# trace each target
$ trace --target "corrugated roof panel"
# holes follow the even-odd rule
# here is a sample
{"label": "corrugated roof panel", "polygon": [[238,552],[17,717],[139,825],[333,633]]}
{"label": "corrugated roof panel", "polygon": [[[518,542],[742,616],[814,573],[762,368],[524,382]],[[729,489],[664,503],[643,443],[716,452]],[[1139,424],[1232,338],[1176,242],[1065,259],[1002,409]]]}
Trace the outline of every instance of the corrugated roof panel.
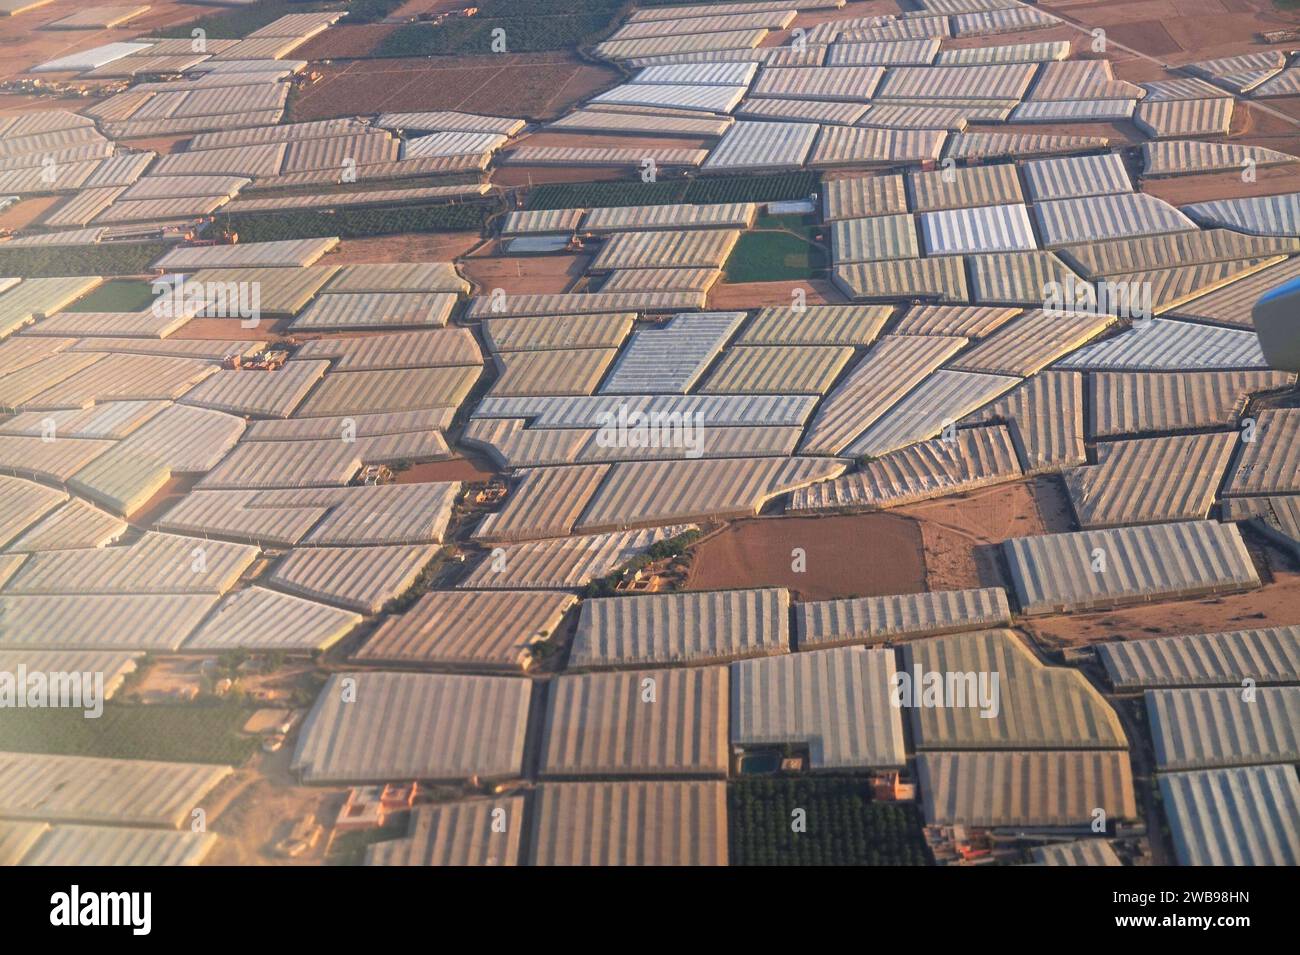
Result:
{"label": "corrugated roof panel", "polygon": [[868,509],[892,507],[1016,479],[1022,475],[1009,429],[1000,427],[962,429],[953,440],[939,439],[919,443],[868,462],[853,473],[797,491],[792,495],[789,511],[835,511],[845,509]]}
{"label": "corrugated roof panel", "polygon": [[705,171],[735,172],[792,169],[801,167],[813,145],[820,127],[813,123],[765,122],[749,122],[742,121],[734,124],[710,153],[703,167]]}
{"label": "corrugated roof panel", "polygon": [[544,778],[679,775],[725,776],[730,762],[727,747],[728,670],[720,666],[569,675],[558,676],[550,686],[539,774]]}
{"label": "corrugated roof panel", "polygon": [[677,315],[664,327],[635,331],[601,388],[603,394],[685,393],[694,385],[746,316],[742,311]]}
{"label": "corrugated roof panel", "polygon": [[913,742],[918,750],[1020,750],[1127,749],[1128,741],[1118,714],[1077,668],[1045,665],[1013,631],[1001,629],[957,634],[912,641],[903,646],[904,672],[911,674],[945,674],[940,706],[918,705],[927,686],[905,683],[901,701],[910,710]]}
{"label": "corrugated roof panel", "polygon": [[1063,476],[1081,527],[1100,527],[1206,518],[1238,439],[1236,432],[1160,437],[1098,443],[1096,464],[1067,470]]}
{"label": "corrugated roof panel", "polygon": [[801,308],[774,306],[761,308],[737,339],[737,345],[841,345],[864,346],[873,343],[894,309],[888,306],[852,305],[842,306],[826,305]]}
{"label": "corrugated roof panel", "polygon": [[1011,615],[1005,592],[1000,588],[987,588],[889,596],[803,602],[795,606],[800,650],[824,648],[859,643],[872,643],[1010,625]]}
{"label": "corrugated roof panel", "polygon": [[958,255],[934,258],[916,258],[847,264],[835,267],[832,278],[836,285],[854,300],[928,299],[943,302],[964,302],[970,300],[963,260]]}
{"label": "corrugated roof panel", "polygon": [[726,865],[728,856],[726,785],[722,782],[603,782],[595,783],[547,783],[538,787],[537,802],[532,815],[530,864],[537,866],[614,865],[676,866],[681,865]]}
{"label": "corrugated roof panel", "polygon": [[1203,225],[1228,228],[1254,235],[1269,236],[1300,236],[1300,191],[1277,195],[1215,200],[1183,206],[1181,211]]}
{"label": "corrugated roof panel", "polygon": [[595,532],[708,518],[751,516],[757,513],[768,500],[806,485],[835,477],[845,469],[841,462],[802,457],[773,457],[761,458],[714,459],[627,462],[613,465],[607,479],[591,500],[575,528],[579,531]]}
{"label": "corrugated roof panel", "polygon": [[914,212],[928,212],[936,210],[1018,203],[1024,200],[1015,165],[1010,163],[909,173],[907,177]]}
{"label": "corrugated roof panel", "polygon": [[1300,682],[1300,627],[1292,626],[1195,635],[1184,635],[1098,644],[1097,651],[1113,685],[1119,690],[1183,686],[1240,686],[1247,678],[1259,684]]}
{"label": "corrugated roof panel", "polygon": [[1244,768],[1161,774],[1158,780],[1178,860],[1181,865],[1295,865],[1300,863],[1300,784],[1293,766],[1267,766]]}
{"label": "corrugated roof panel", "polygon": [[[471,799],[419,805],[412,809],[409,832],[405,837],[371,843],[365,849],[365,865],[377,866],[512,866],[520,864],[520,844],[525,818],[525,796],[517,795],[500,798]],[[506,823],[499,829],[495,824],[502,820]]]}
{"label": "corrugated roof panel", "polygon": [[1129,756],[1126,752],[1047,752],[968,752],[922,753],[917,756],[918,779],[927,824],[990,827],[1027,826],[1060,826],[1083,827],[1093,824],[1095,809],[1103,809],[1107,820],[1132,819],[1138,816]]}
{"label": "corrugated roof panel", "polygon": [[905,760],[901,711],[892,704],[892,677],[896,667],[893,651],[857,647],[845,647],[732,663],[731,736],[733,748],[744,749],[793,744],[808,747],[810,768],[820,770],[899,767]]}
{"label": "corrugated roof panel", "polygon": [[1133,187],[1122,156],[1118,153],[1107,153],[1099,155],[1055,158],[1026,162],[1023,167],[1030,195],[1034,202],[1115,193],[1131,192]]}
{"label": "corrugated roof panel", "polygon": [[783,589],[756,589],[607,598],[585,601],[575,633],[568,666],[573,669],[723,662],[744,657],[780,654],[789,652],[789,593]]}
{"label": "corrugated roof panel", "polygon": [[1091,386],[1093,396],[1090,429],[1095,437],[1111,437],[1148,432],[1173,431],[1188,428],[1231,427],[1243,411],[1251,394],[1289,387],[1295,383],[1295,376],[1289,373],[1261,372],[1093,373]]}
{"label": "corrugated roof panel", "polygon": [[899,175],[862,177],[829,180],[824,183],[824,213],[826,220],[848,219],[877,215],[904,213],[908,210],[903,177]]}
{"label": "corrugated roof panel", "polygon": [[1166,319],[1152,319],[1136,325],[1121,334],[1084,347],[1061,361],[1058,367],[1082,369],[1104,369],[1138,371],[1157,371],[1267,368],[1255,333]]}
{"label": "corrugated roof panel", "polygon": [[532,681],[507,677],[363,672],[334,674],[322,690],[303,725],[291,767],[307,782],[376,782],[395,779],[444,780],[510,778],[520,775]]}
{"label": "corrugated roof panel", "polygon": [[1300,409],[1264,409],[1255,416],[1255,427],[1250,442],[1243,439],[1241,452],[1233,463],[1223,494],[1234,496],[1300,492]]}
{"label": "corrugated roof panel", "polygon": [[352,658],[360,662],[405,665],[433,665],[514,670],[526,669],[533,663],[532,648],[555,634],[565,614],[578,600],[573,594],[557,592],[498,591],[436,591],[425,594],[410,610],[387,618]]}
{"label": "corrugated roof panel", "polygon": [[1237,527],[1208,521],[1177,523],[1043,535],[1008,540],[1002,544],[1022,611],[1027,614],[1054,613],[1258,588],[1260,581]]}
{"label": "corrugated roof panel", "polygon": [[[843,453],[855,457],[867,456],[876,457],[931,438],[953,423],[993,400],[1020,382],[1011,376],[940,370],[926,377],[918,386],[873,423],[863,434],[845,449]],[[985,458],[990,465],[999,455]]]}
{"label": "corrugated roof panel", "polygon": [[1041,202],[1034,207],[1044,246],[1048,248],[1104,239],[1126,238],[1196,229],[1195,223],[1173,206],[1153,196],[1142,193],[1122,193],[1108,195]]}
{"label": "corrugated roof panel", "polygon": [[326,650],[350,633],[364,619],[358,614],[255,586],[238,591],[225,597],[212,614],[190,637],[183,646],[184,652],[207,652],[236,649],[253,652],[290,652],[305,653]]}
{"label": "corrugated roof panel", "polygon": [[1012,204],[953,209],[918,214],[919,224],[928,255],[940,255],[972,253],[1005,252],[1036,249],[1036,241],[1026,206],[1022,204]]}
{"label": "corrugated roof panel", "polygon": [[874,163],[893,165],[937,160],[942,152],[947,133],[941,129],[889,129],[860,126],[827,126],[822,129],[808,163],[809,167],[822,168],[836,166],[870,164]]}
{"label": "corrugated roof panel", "polygon": [[1210,98],[1206,99],[1140,102],[1135,109],[1133,119],[1138,128],[1153,138],[1162,138],[1196,136],[1225,136],[1229,133],[1234,105],[1233,98]]}
{"label": "corrugated roof panel", "polygon": [[1300,759],[1300,687],[1262,687],[1254,689],[1251,699],[1243,699],[1243,689],[1238,688],[1201,688],[1146,691],[1145,699],[1155,750],[1157,768],[1163,770],[1189,770],[1269,763],[1294,763]]}
{"label": "corrugated roof panel", "polygon": [[807,433],[802,449],[806,453],[837,454],[931,372],[958,351],[966,343],[964,338],[907,336],[887,336],[878,342],[823,402]]}

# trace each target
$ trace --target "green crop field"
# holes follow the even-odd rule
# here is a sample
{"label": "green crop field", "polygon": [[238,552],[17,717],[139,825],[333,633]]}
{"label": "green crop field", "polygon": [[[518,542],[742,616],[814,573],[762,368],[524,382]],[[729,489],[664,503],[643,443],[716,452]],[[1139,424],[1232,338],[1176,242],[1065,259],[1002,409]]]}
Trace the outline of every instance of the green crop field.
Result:
{"label": "green crop field", "polygon": [[401,233],[420,233],[462,231],[480,231],[497,205],[491,202],[468,202],[464,203],[384,208],[346,208],[335,211],[319,210],[289,210],[272,214],[252,213],[223,217],[223,227],[238,234],[241,242],[255,242],[326,236],[352,238]]}
{"label": "green crop field", "polygon": [[[920,817],[914,803],[872,802],[865,780],[851,777],[744,778],[728,784],[728,828],[731,865],[928,865]],[[792,831],[795,809],[805,810],[806,832]]]}
{"label": "green crop field", "polygon": [[165,243],[123,243],[119,244],[56,247],[29,247],[0,250],[0,275],[34,277],[93,275],[105,276],[138,274],[148,272],[150,263],[163,255],[171,246]]}
{"label": "green crop field", "polygon": [[225,703],[180,705],[166,704],[143,705],[108,702],[99,718],[87,720],[80,709],[9,709],[0,721],[0,751],[242,765],[258,748],[257,740],[238,733],[251,711],[243,706]]}
{"label": "green crop field", "polygon": [[104,283],[64,310],[72,312],[130,312],[143,310],[151,306],[155,298],[151,283],[143,280],[119,279]]}
{"label": "green crop field", "polygon": [[824,247],[816,243],[811,235],[815,228],[798,222],[792,223],[765,217],[756,224],[756,230],[742,234],[724,269],[728,281],[735,283],[771,281],[792,281],[811,278],[827,268],[827,256]]}
{"label": "green crop field", "polygon": [[733,202],[766,202],[805,198],[817,189],[817,176],[812,173],[788,173],[763,176],[737,176],[663,180],[647,184],[639,180],[551,184],[534,187],[528,194],[526,208],[533,210],[588,207],[617,207],[682,203],[709,204]]}
{"label": "green crop field", "polygon": [[482,0],[474,17],[448,20],[441,24],[415,23],[404,25],[382,41],[372,55],[379,57],[403,57],[446,54],[490,54],[503,52],[492,47],[498,37],[505,43],[505,52],[518,53],[567,49],[587,45],[606,33],[626,5],[624,0],[585,0],[580,12],[572,0]]}

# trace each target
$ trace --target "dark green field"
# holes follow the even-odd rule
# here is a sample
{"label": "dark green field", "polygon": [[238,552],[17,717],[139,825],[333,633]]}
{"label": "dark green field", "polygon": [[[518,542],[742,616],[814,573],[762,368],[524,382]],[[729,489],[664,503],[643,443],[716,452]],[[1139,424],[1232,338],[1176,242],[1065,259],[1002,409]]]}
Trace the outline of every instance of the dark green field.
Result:
{"label": "dark green field", "polygon": [[753,229],[742,235],[725,266],[726,280],[735,283],[771,281],[793,281],[811,278],[827,268],[827,257],[824,247],[816,243],[814,236],[817,227],[804,217],[794,216],[773,217],[761,216]]}
{"label": "dark green field", "polygon": [[72,312],[130,312],[143,310],[150,307],[155,297],[153,293],[151,283],[143,280],[121,279],[104,283],[64,310]]}
{"label": "dark green field", "polygon": [[335,211],[315,210],[295,210],[273,213],[250,213],[223,217],[223,227],[238,234],[241,242],[255,242],[312,237],[337,236],[343,239],[402,233],[423,233],[457,231],[479,231],[497,206],[490,202],[469,202],[465,203],[385,208],[346,208]]}
{"label": "dark green field", "polygon": [[[919,814],[913,803],[872,802],[865,780],[851,777],[745,778],[728,784],[728,829],[731,865],[928,865]],[[791,829],[795,809],[805,810],[806,831],[796,832]]]}
{"label": "dark green field", "polygon": [[734,202],[764,202],[803,199],[818,189],[817,174],[803,172],[758,176],[727,176],[696,179],[668,179],[646,184],[639,180],[549,184],[534,187],[528,194],[526,208],[532,210],[589,207],[618,207],[683,203],[706,204]]}
{"label": "dark green field", "polygon": [[626,5],[624,0],[585,0],[581,5],[569,0],[480,0],[477,14],[473,18],[450,19],[441,24],[407,23],[385,38],[371,55],[379,57],[404,57],[434,55],[494,54],[502,51],[493,47],[494,38],[504,38],[505,52],[518,53],[568,49],[590,44],[609,31],[613,21]]}
{"label": "dark green field", "polygon": [[238,733],[251,711],[242,706],[222,703],[210,705],[120,704],[109,702],[99,719],[86,719],[80,709],[8,709],[0,721],[0,751],[240,765],[257,750],[258,740]]}
{"label": "dark green field", "polygon": [[0,249],[0,275],[31,277],[133,275],[147,272],[150,264],[171,247],[165,243],[123,243],[105,245]]}

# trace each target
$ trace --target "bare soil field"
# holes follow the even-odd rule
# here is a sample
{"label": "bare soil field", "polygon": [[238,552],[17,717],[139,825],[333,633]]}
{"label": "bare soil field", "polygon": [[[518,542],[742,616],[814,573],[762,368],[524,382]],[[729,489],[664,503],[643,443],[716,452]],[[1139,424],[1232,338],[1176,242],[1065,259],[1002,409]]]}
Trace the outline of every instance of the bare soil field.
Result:
{"label": "bare soil field", "polygon": [[617,84],[620,75],[612,68],[588,63],[566,52],[512,55],[421,58],[393,58],[358,60],[320,67],[323,79],[291,98],[289,120],[301,121],[352,115],[371,115],[384,111],[425,111],[449,109],[532,119],[550,119],[562,114],[575,102]]}
{"label": "bare soil field", "polygon": [[[808,600],[923,592],[926,578],[922,538],[917,522],[889,513],[815,517],[774,517],[738,520],[693,548],[694,557],[686,586],[687,590],[701,590],[779,586],[791,589],[798,599]],[[807,571],[797,574],[792,568],[794,547],[805,549]]]}
{"label": "bare soil field", "polygon": [[584,275],[592,259],[590,254],[562,254],[558,255],[501,257],[491,256],[469,256],[459,262],[460,272],[481,290],[501,288],[508,294],[559,293],[568,291],[575,281]]}
{"label": "bare soil field", "polygon": [[629,180],[639,178],[638,174],[629,168],[607,167],[559,167],[508,165],[494,168],[491,174],[491,183],[502,186],[530,186],[543,183]]}
{"label": "bare soil field", "polygon": [[243,327],[241,318],[194,318],[189,321],[170,337],[178,339],[223,340],[242,341],[276,341],[283,337],[282,333],[291,320],[287,318],[276,320],[262,319],[256,327],[252,328]]}
{"label": "bare soil field", "polygon": [[1057,480],[1050,476],[977,490],[965,495],[943,498],[895,509],[891,513],[918,521],[924,545],[928,589],[933,591],[1005,585],[996,544],[1011,538],[1067,531],[1073,527],[1070,506]]}
{"label": "bare soil field", "polygon": [[1132,48],[1163,63],[1180,64],[1267,49],[1255,36],[1264,31],[1294,26],[1300,19],[1295,12],[1278,10],[1270,0],[1109,0],[1105,2],[1051,2],[1042,5],[1052,13],[1084,26],[1104,28],[1109,40]]}
{"label": "bare soil field", "polygon": [[1180,205],[1216,199],[1268,195],[1294,191],[1300,166],[1292,164],[1257,170],[1255,182],[1244,182],[1240,172],[1232,172],[1203,175],[1147,179],[1142,180],[1142,190],[1175,205]]}
{"label": "bare soil field", "polygon": [[0,229],[21,230],[31,225],[68,197],[59,196],[42,196],[27,198],[16,203],[0,213]]}
{"label": "bare soil field", "polygon": [[1274,580],[1259,590],[1228,596],[1154,604],[1094,613],[1032,618],[1020,621],[1020,626],[1048,645],[1081,645],[1119,638],[1136,639],[1292,625],[1300,618],[1300,574],[1287,571],[1277,573]]}
{"label": "bare soil field", "polygon": [[483,482],[496,476],[495,472],[483,469],[473,461],[467,458],[456,458],[448,460],[420,463],[395,475],[395,484],[406,484],[455,481],[468,482]]}
{"label": "bare soil field", "polygon": [[340,23],[317,35],[293,51],[293,57],[314,62],[360,58],[366,57],[388,36],[401,27],[399,23],[381,23],[348,25]]}
{"label": "bare soil field", "polygon": [[793,290],[800,288],[805,290],[807,304],[841,304],[849,301],[829,280],[815,279],[806,281],[791,281],[744,283],[729,284],[722,280],[710,290],[708,297],[709,308],[719,309],[748,309],[766,306],[791,306]]}

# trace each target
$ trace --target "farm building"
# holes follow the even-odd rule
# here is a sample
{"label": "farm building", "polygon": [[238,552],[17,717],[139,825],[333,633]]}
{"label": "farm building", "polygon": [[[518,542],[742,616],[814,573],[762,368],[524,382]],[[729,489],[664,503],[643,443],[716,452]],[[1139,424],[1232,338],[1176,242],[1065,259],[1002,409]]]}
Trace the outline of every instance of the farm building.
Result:
{"label": "farm building", "polygon": [[807,749],[808,767],[814,770],[854,770],[903,766],[905,759],[901,712],[891,704],[891,680],[895,667],[893,651],[851,647],[740,661],[732,664],[731,739],[733,748],[740,752],[794,746]]}
{"label": "farm building", "polygon": [[802,449],[805,453],[838,454],[862,432],[935,369],[963,347],[966,339],[953,337],[887,336],[875,344],[822,403],[806,435]]}
{"label": "farm building", "polygon": [[320,547],[295,550],[282,559],[269,579],[271,583],[305,597],[330,603],[366,614],[376,614],[389,600],[399,597],[414,585],[425,568],[437,553],[436,545],[391,545],[367,547]]}
{"label": "farm building", "polygon": [[1021,611],[1027,614],[1056,613],[1251,589],[1261,584],[1237,527],[1209,521],[1192,522],[1044,535],[1007,540],[1002,546],[1011,574]]}
{"label": "farm building", "polygon": [[1098,372],[1090,375],[1093,399],[1089,432],[1099,438],[1194,428],[1233,427],[1252,394],[1277,390],[1294,385],[1294,376],[1280,372],[1129,373]]}
{"label": "farm building", "polygon": [[569,658],[569,669],[723,662],[744,657],[786,653],[789,649],[789,594],[783,588],[663,594],[593,599],[583,603]]}
{"label": "farm building", "polygon": [[874,342],[893,311],[892,307],[864,305],[833,306],[805,306],[801,309],[777,306],[761,308],[736,340],[736,345],[807,346],[817,345],[866,346]]}
{"label": "farm building", "polygon": [[1031,850],[1032,864],[1048,866],[1121,866],[1122,863],[1109,842],[1103,839],[1087,839],[1066,843],[1057,843],[1036,847]]}
{"label": "farm building", "polygon": [[1255,333],[1167,319],[1152,319],[1117,335],[1081,348],[1060,362],[1057,367],[1122,371],[1158,371],[1266,368],[1266,364]]}
{"label": "farm building", "polygon": [[[31,650],[70,650],[174,652],[219,601],[218,594],[74,594],[15,596],[0,595],[0,611],[4,614],[5,626],[0,636],[0,648]],[[0,580],[9,572],[0,561]]]}
{"label": "farm building", "polygon": [[692,668],[561,675],[550,685],[540,768],[541,776],[552,778],[631,776],[726,776],[728,768],[727,733],[728,670],[724,667]]}
{"label": "farm building", "polygon": [[909,173],[906,179],[913,209],[921,213],[941,210],[1022,203],[1024,199],[1015,165],[1007,163],[917,172]]}
{"label": "farm building", "polygon": [[664,327],[635,331],[600,390],[605,393],[619,394],[685,393],[695,383],[745,317],[743,311],[677,315]]}
{"label": "farm building", "polygon": [[911,299],[945,302],[965,302],[970,300],[963,260],[956,255],[934,258],[912,258],[836,266],[832,278],[837,287],[855,301]]}
{"label": "farm building", "polygon": [[827,221],[860,218],[869,216],[905,213],[908,209],[903,177],[899,175],[845,178],[830,180],[824,183],[824,216]]}
{"label": "farm building", "polygon": [[734,173],[788,170],[801,167],[812,148],[820,127],[814,123],[786,122],[756,122],[738,121],[730,128],[710,153],[701,171]]}
{"label": "farm building", "polygon": [[527,679],[504,677],[367,672],[334,674],[322,690],[303,725],[291,766],[305,782],[360,783],[397,779],[420,780],[461,780],[471,778],[510,778],[520,775],[531,685]]}
{"label": "farm building", "polygon": [[187,652],[211,652],[235,649],[252,652],[308,653],[326,650],[349,634],[363,620],[359,614],[255,586],[240,590],[223,598],[211,615],[186,641],[183,648]]}
{"label": "farm building", "polygon": [[1240,686],[1247,678],[1259,684],[1300,683],[1300,627],[1278,627],[1220,633],[1180,636],[1100,644],[1097,649],[1111,682],[1118,690],[1194,686]]}
{"label": "farm building", "polygon": [[201,864],[214,847],[219,837],[211,832],[170,831],[116,826],[56,825],[36,843],[22,859],[23,866],[193,866]]}
{"label": "farm building", "polygon": [[[975,373],[945,369],[936,372],[926,378],[910,393],[871,424],[864,433],[844,449],[844,453],[853,457],[868,455],[874,458],[935,437],[947,427],[966,415],[987,404],[1019,383],[1019,379],[1011,376]],[[977,452],[975,457],[986,457],[989,464],[1006,459],[1006,455],[989,446]],[[994,442],[1000,446],[1007,446],[1007,442]]]}

